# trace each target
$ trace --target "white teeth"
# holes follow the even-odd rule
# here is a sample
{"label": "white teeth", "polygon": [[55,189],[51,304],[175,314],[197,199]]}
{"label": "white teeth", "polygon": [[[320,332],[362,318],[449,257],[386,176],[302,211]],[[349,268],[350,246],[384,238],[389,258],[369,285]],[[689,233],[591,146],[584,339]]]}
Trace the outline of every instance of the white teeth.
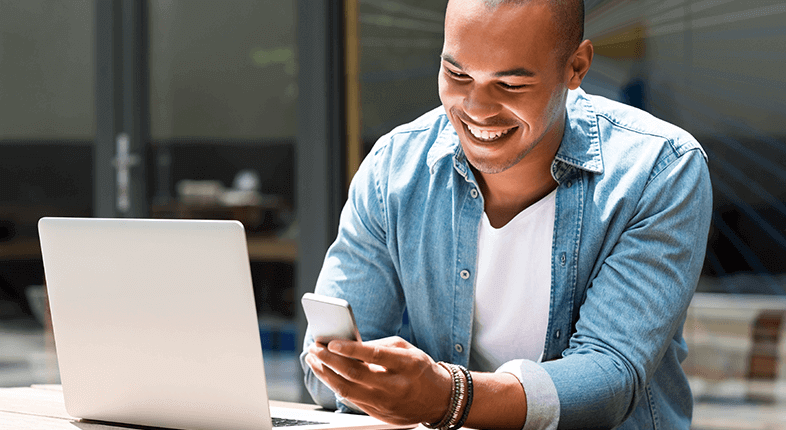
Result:
{"label": "white teeth", "polygon": [[488,141],[494,140],[508,133],[511,129],[507,129],[502,131],[497,131],[491,132],[487,130],[483,130],[475,128],[471,126],[467,125],[467,127],[471,134],[478,139]]}

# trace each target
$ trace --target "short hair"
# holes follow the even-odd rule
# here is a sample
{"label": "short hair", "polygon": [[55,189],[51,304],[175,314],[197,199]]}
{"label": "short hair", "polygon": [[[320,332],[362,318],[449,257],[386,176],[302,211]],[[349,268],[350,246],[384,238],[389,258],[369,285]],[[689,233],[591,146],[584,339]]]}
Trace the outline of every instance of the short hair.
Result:
{"label": "short hair", "polygon": [[562,61],[567,61],[584,39],[584,25],[585,15],[584,0],[481,0],[488,8],[494,8],[503,4],[524,5],[534,1],[547,4],[551,10],[555,26],[557,33],[564,36],[559,42],[558,50],[560,54],[558,58]]}

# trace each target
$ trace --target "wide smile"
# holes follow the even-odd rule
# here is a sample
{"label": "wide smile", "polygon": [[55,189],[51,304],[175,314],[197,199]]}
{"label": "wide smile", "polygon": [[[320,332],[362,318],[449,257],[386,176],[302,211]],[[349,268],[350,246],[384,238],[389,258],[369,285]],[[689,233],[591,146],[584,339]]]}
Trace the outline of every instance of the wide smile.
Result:
{"label": "wide smile", "polygon": [[498,128],[490,128],[473,126],[462,121],[464,124],[467,131],[477,140],[483,142],[493,142],[502,138],[517,128],[516,126],[502,129]]}

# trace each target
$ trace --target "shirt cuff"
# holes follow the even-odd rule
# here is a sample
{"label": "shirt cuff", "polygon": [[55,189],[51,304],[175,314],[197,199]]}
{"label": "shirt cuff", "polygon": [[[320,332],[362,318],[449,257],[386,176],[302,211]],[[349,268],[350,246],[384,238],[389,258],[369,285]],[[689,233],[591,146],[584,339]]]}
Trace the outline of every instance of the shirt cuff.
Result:
{"label": "shirt cuff", "polygon": [[559,421],[560,405],[556,388],[549,374],[535,362],[528,360],[512,360],[497,368],[496,373],[511,373],[519,379],[526,394],[527,400],[527,416],[523,430],[556,430]]}
{"label": "shirt cuff", "polygon": [[346,413],[363,414],[367,414],[358,407],[352,402],[347,399],[340,396],[336,393],[336,404],[338,412]]}

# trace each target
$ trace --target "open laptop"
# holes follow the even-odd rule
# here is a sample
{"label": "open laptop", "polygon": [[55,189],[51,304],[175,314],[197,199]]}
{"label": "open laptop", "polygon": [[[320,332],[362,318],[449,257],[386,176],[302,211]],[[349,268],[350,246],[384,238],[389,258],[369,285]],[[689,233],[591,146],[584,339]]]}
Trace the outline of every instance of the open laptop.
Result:
{"label": "open laptop", "polygon": [[366,416],[276,407],[269,407],[259,330],[244,228],[238,221],[157,220],[75,218],[42,218],[38,225],[65,406],[70,415],[83,419],[179,429],[272,429],[271,416],[308,421],[297,429],[348,428],[380,429],[396,427]]}

